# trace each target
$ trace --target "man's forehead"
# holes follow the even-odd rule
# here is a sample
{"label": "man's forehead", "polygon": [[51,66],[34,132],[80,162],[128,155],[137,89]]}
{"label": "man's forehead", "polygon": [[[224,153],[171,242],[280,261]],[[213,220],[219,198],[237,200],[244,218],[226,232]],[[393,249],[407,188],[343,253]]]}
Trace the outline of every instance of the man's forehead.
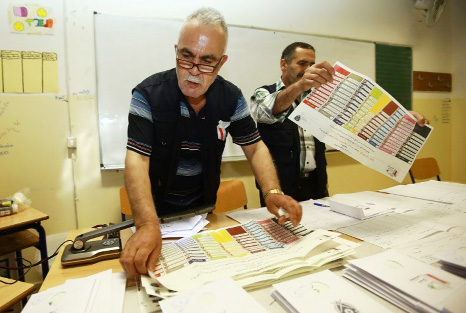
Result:
{"label": "man's forehead", "polygon": [[294,53],[293,58],[293,59],[300,60],[307,60],[307,61],[311,60],[315,60],[315,51],[311,49],[309,49],[297,48]]}
{"label": "man's forehead", "polygon": [[198,23],[188,23],[182,28],[178,42],[178,49],[187,49],[196,54],[212,54],[218,56],[222,54],[225,48],[226,42],[225,34],[220,26],[200,24]]}

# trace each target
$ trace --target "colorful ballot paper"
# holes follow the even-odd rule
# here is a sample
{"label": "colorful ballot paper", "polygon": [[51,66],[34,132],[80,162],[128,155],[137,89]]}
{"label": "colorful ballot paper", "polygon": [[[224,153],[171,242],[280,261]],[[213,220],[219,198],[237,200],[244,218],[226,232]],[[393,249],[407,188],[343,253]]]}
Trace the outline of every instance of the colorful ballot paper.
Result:
{"label": "colorful ballot paper", "polygon": [[[337,260],[354,253],[354,248],[359,244],[340,238],[338,233],[318,229],[311,232],[301,225],[295,228],[289,221],[281,225],[274,219],[252,221],[242,224],[214,231],[204,232],[172,242],[163,243],[161,254],[155,265],[155,272],[149,272],[153,284],[145,288],[151,289],[146,293],[156,295],[167,290],[182,292],[197,287],[225,276],[230,276],[245,289],[252,289],[270,285],[278,279],[302,272],[309,272],[324,266],[333,267],[341,265]],[[164,290],[158,290],[154,284],[161,286]]]}
{"label": "colorful ballot paper", "polygon": [[341,151],[365,165],[384,174],[389,177],[401,182],[408,172],[417,154],[431,133],[432,127],[428,125],[420,128],[416,123],[416,119],[388,93],[368,77],[354,71],[338,62],[334,66],[336,72],[333,81],[313,90],[292,113],[289,118],[297,124],[311,132],[316,138]]}

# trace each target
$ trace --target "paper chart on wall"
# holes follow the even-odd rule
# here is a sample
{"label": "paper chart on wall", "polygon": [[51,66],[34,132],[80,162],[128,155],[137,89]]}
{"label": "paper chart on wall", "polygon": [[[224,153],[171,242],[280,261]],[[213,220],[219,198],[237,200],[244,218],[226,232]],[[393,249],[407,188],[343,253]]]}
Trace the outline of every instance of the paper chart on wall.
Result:
{"label": "paper chart on wall", "polygon": [[388,93],[367,76],[356,72],[337,61],[334,66],[336,72],[332,83],[328,83],[312,91],[293,112],[289,117],[295,123],[311,132],[316,138],[337,149],[365,165],[397,181],[401,182],[408,172],[417,154],[422,147],[433,130],[431,126],[418,127],[414,116],[410,113]]}
{"label": "paper chart on wall", "polygon": [[[272,280],[304,267],[309,268],[314,268],[341,258],[352,253],[355,245],[339,238],[337,233],[323,230],[317,230],[310,232],[303,226],[293,227],[289,221],[285,226],[277,224],[275,220],[269,219],[260,221],[250,221],[244,224],[214,231],[202,233],[164,244],[154,272],[148,273],[152,278],[170,290],[181,291],[196,287],[224,276],[231,276],[243,286],[257,286],[258,282],[266,280]],[[263,277],[259,274],[269,274]]]}

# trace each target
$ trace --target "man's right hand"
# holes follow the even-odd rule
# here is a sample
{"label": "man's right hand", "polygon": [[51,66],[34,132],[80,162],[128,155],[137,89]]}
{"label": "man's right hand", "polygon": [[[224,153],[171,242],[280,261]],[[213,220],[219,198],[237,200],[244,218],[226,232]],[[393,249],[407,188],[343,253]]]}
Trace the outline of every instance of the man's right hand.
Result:
{"label": "man's right hand", "polygon": [[135,232],[126,243],[120,257],[120,263],[129,277],[139,277],[141,274],[146,275],[148,270],[153,272],[155,269],[155,264],[160,254],[162,245],[162,238],[159,224],[155,222],[147,222],[139,226]]}
{"label": "man's right hand", "polygon": [[303,92],[312,88],[318,88],[322,85],[328,82],[333,82],[333,76],[335,72],[334,68],[326,61],[321,62],[313,65],[307,68],[303,76],[297,83],[300,84],[302,92]]}

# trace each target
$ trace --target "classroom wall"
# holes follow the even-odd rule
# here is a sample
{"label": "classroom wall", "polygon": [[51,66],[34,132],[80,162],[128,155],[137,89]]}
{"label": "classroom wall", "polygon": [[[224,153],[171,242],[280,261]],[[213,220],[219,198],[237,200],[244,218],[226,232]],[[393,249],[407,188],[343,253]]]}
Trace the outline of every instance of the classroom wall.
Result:
{"label": "classroom wall", "polygon": [[[414,92],[413,109],[424,113],[430,120],[435,129],[431,137],[422,150],[419,156],[435,156],[439,161],[443,179],[466,182],[466,168],[461,159],[466,152],[466,125],[465,68],[464,64],[466,29],[463,19],[466,10],[464,0],[451,0],[438,24],[430,28],[418,20],[419,16],[413,5],[414,1],[398,0],[329,0],[325,1],[293,0],[287,2],[287,9],[281,3],[268,0],[207,1],[179,0],[116,1],[92,0],[76,1],[42,0],[42,4],[54,7],[59,30],[52,36],[11,35],[5,28],[4,22],[0,22],[0,49],[40,49],[46,51],[51,48],[59,52],[60,82],[60,94],[34,95],[0,94],[0,108],[6,107],[5,113],[0,116],[0,130],[5,130],[5,122],[21,121],[20,132],[0,137],[0,145],[10,141],[14,146],[7,157],[0,155],[0,164],[3,178],[0,182],[0,196],[5,197],[28,186],[32,206],[50,215],[50,219],[43,223],[48,234],[62,233],[76,227],[81,228],[103,223],[120,221],[119,187],[123,185],[123,171],[100,171],[99,139],[98,134],[93,26],[93,11],[122,15],[181,19],[200,6],[212,6],[221,11],[229,24],[385,43],[413,46],[413,70],[447,72],[453,74],[453,93]],[[361,165],[338,151],[327,154],[330,194],[387,188],[396,184],[393,180]],[[248,190],[249,208],[260,207],[252,173],[246,160],[222,164],[222,179],[242,178]],[[66,149],[66,138],[74,135],[79,143],[76,150]],[[277,56],[277,76],[264,83],[274,83],[280,74],[278,64],[281,51],[273,51]],[[8,3],[1,1],[0,14],[4,14]],[[271,53],[264,42],[264,51],[257,51],[257,58],[263,53]],[[326,57],[317,53],[317,58],[322,61]],[[137,47],[122,47],[122,49],[137,49]]]}

